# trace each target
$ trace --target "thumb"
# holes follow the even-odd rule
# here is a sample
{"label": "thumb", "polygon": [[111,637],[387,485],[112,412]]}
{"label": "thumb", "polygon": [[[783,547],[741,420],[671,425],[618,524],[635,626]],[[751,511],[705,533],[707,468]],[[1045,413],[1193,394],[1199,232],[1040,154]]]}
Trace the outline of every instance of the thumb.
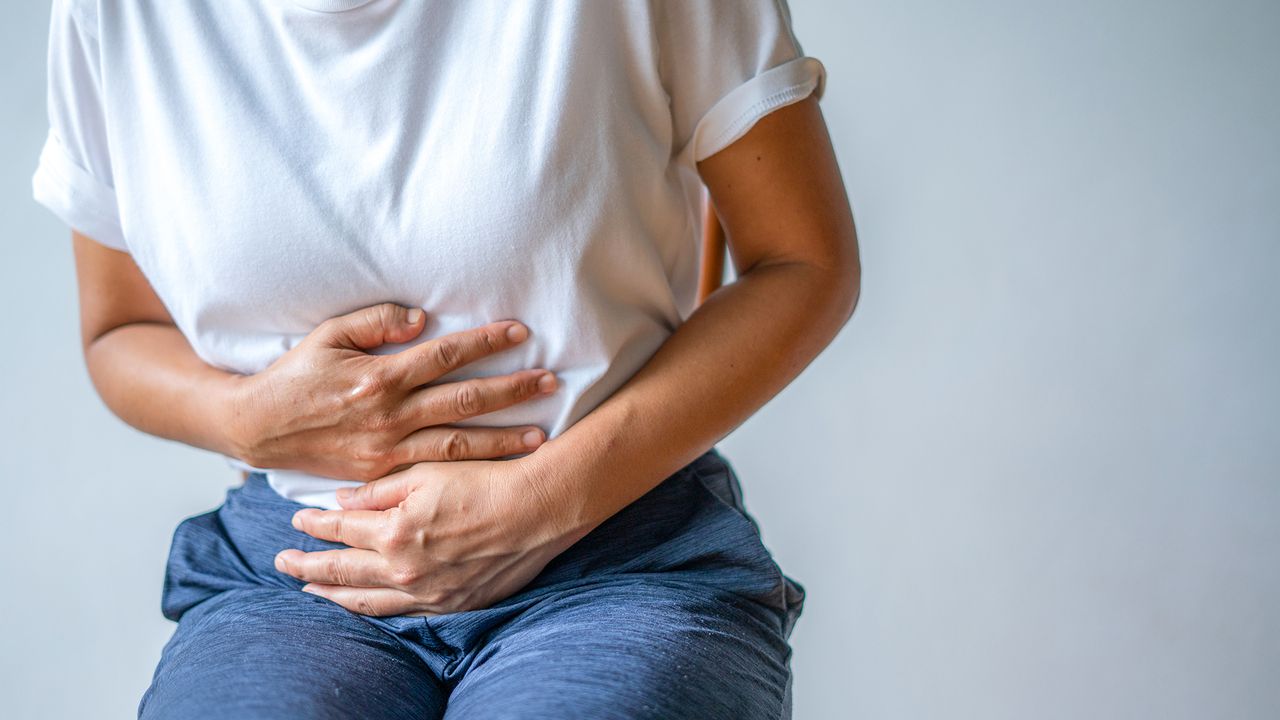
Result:
{"label": "thumb", "polygon": [[342,508],[348,510],[386,510],[397,506],[407,498],[414,488],[410,473],[400,472],[364,484],[353,488],[341,488],[337,490],[337,499]]}
{"label": "thumb", "polygon": [[422,332],[424,313],[420,308],[406,308],[394,303],[381,303],[326,320],[317,329],[318,339],[326,345],[352,349],[368,350],[384,344],[406,342]]}

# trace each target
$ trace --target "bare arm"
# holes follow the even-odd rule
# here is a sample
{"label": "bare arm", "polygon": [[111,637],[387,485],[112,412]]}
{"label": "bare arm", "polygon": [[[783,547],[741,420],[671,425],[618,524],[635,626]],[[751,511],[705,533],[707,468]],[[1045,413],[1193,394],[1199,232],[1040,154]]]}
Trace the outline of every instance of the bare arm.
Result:
{"label": "bare arm", "polygon": [[97,392],[111,411],[129,424],[143,432],[233,456],[239,451],[230,435],[235,413],[233,400],[241,376],[216,369],[198,358],[129,254],[111,249],[73,231],[73,244],[79,291],[81,341],[87,369]]}
{"label": "bare arm", "polygon": [[861,272],[852,213],[818,101],[812,96],[766,115],[745,136],[698,165],[725,228],[738,279],[713,293],[667,341],[639,372],[594,411],[527,458],[552,507],[568,508],[566,521],[581,536],[715,444],[790,383],[833,338],[850,317],[859,297]]}
{"label": "bare arm", "polygon": [[456,368],[524,341],[528,332],[519,322],[503,321],[433,339],[392,355],[372,355],[365,351],[385,343],[410,341],[424,328],[424,313],[384,302],[325,322],[261,374],[242,375],[217,369],[198,357],[131,256],[73,232],[84,357],[92,382],[108,408],[128,424],[147,433],[239,458],[259,467],[297,468],[336,478],[370,480],[417,461],[491,458],[526,452],[540,444],[546,435],[533,425],[510,428],[459,428],[446,425],[550,392],[557,387],[552,373],[538,369],[423,388],[427,383]]}

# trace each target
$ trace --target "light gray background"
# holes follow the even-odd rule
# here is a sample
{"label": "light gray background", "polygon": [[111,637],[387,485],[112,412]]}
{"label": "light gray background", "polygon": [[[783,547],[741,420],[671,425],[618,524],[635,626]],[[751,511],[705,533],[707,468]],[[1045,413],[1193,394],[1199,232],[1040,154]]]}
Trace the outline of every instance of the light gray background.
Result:
{"label": "light gray background", "polygon": [[[1272,718],[1280,716],[1280,169],[1280,7],[1275,1],[792,1],[796,30],[806,50],[830,70],[824,107],[858,217],[865,267],[864,295],[855,319],[802,377],[721,446],[739,470],[749,504],[781,566],[810,592],[793,639],[797,718]],[[46,6],[12,2],[0,31],[0,229],[4,233],[0,285],[8,347],[0,358],[4,552],[0,554],[0,701],[11,718],[130,717],[171,627],[157,610],[170,531],[183,516],[212,508],[235,477],[218,457],[138,434],[106,412],[87,380],[78,346],[73,270],[67,229],[30,199],[30,176],[46,127],[43,100]]]}

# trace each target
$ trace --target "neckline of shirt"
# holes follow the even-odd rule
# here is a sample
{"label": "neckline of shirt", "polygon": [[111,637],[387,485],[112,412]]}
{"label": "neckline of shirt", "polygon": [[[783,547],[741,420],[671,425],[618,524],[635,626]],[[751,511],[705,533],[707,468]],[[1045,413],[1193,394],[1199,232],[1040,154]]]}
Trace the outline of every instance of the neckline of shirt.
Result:
{"label": "neckline of shirt", "polygon": [[373,2],[375,0],[288,0],[294,4],[307,9],[319,12],[336,13],[357,9]]}

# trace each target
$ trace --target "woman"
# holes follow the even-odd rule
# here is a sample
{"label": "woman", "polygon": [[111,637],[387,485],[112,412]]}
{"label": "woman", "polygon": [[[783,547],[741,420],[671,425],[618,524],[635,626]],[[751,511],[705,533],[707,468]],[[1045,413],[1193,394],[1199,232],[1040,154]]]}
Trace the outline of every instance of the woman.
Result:
{"label": "woman", "polygon": [[[852,217],[819,107],[826,71],[802,53],[781,0],[515,3],[372,0],[259,0],[231,3],[146,3],[123,0],[54,0],[50,42],[50,132],[34,180],[35,196],[72,226],[86,362],[96,389],[113,412],[138,429],[222,454],[249,474],[218,509],[180,523],[170,552],[162,608],[178,624],[138,710],[141,717],[776,718],[791,714],[790,635],[805,595],[764,549],[733,472],[713,445],[781,390],[827,345],[855,308],[860,274]],[[738,278],[694,310],[698,197],[704,182],[727,231]]]}

